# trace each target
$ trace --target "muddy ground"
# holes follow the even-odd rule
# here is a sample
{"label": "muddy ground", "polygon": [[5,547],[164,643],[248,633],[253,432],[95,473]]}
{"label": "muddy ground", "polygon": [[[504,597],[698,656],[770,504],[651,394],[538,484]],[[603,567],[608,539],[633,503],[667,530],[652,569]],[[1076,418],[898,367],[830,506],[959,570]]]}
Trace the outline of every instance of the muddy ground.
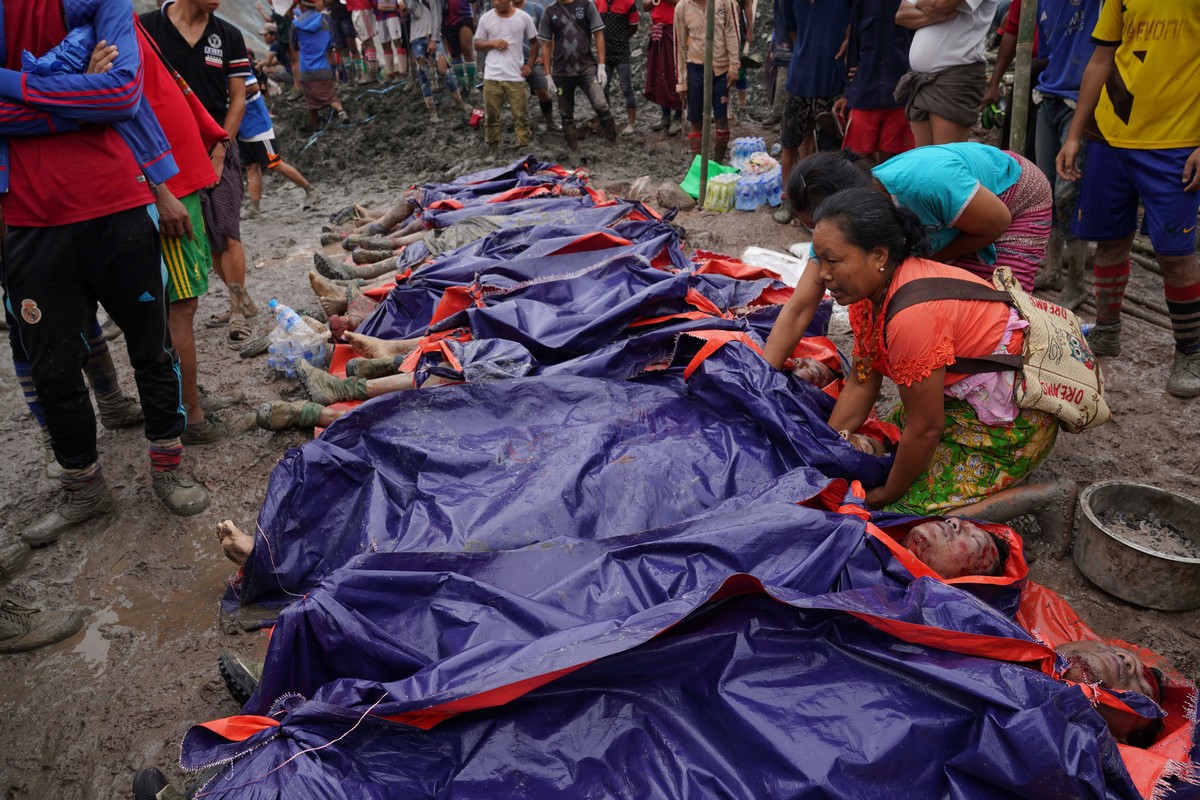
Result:
{"label": "muddy ground", "polygon": [[[34,653],[0,657],[0,795],[4,800],[128,798],[132,774],[142,766],[157,765],[178,781],[177,759],[182,735],[191,723],[238,713],[217,675],[216,658],[225,649],[255,654],[266,646],[262,635],[227,636],[217,626],[217,602],[233,569],[217,548],[213,527],[225,517],[251,527],[263,498],[268,476],[284,452],[307,438],[299,433],[252,432],[216,446],[190,449],[185,458],[213,493],[210,510],[182,521],[167,514],[152,494],[140,431],[100,432],[99,444],[106,475],[117,497],[118,513],[35,553],[29,564],[2,592],[28,605],[88,610],[85,631],[64,643]],[[348,103],[356,119],[370,123],[329,130],[304,151],[300,109],[275,102],[283,153],[318,185],[324,196],[319,213],[300,212],[301,193],[289,184],[269,178],[263,218],[245,224],[249,289],[262,305],[272,296],[297,307],[313,302],[304,277],[326,215],[354,200],[384,206],[409,184],[480,169],[481,132],[470,130],[447,106],[442,125],[430,127],[415,95],[397,90]],[[1090,433],[1061,436],[1057,448],[1035,477],[1090,482],[1123,477],[1200,497],[1200,400],[1185,402],[1163,392],[1172,353],[1169,332],[1132,318],[1126,324],[1125,355],[1106,364],[1114,421]],[[1095,630],[1152,646],[1192,677],[1200,679],[1200,612],[1164,613],[1143,610],[1095,590],[1068,561],[1042,557],[1032,566],[1033,577],[1065,595]],[[0,500],[0,523],[6,536],[15,533],[54,503],[55,486],[44,477],[42,445],[17,388],[5,344],[0,359],[0,459],[5,489]],[[656,111],[643,103],[638,134],[614,147],[593,136],[573,158],[556,135],[536,134],[532,152],[574,167],[587,163],[600,186],[649,174],[660,180],[681,177],[687,163],[682,142],[647,131]],[[246,390],[248,404],[223,415],[230,420],[258,402],[300,394],[294,382],[270,377],[263,359],[241,360],[219,330],[198,330],[201,383],[211,391]],[[717,215],[692,211],[679,216],[693,244],[737,255],[749,244],[782,250],[800,236],[800,229],[779,227],[766,212]],[[1137,267],[1131,294],[1161,304],[1161,279]],[[227,304],[219,283],[201,303],[201,321]],[[132,375],[117,340],[117,362],[127,391],[133,392]],[[759,135],[757,124],[745,120],[734,135]]]}

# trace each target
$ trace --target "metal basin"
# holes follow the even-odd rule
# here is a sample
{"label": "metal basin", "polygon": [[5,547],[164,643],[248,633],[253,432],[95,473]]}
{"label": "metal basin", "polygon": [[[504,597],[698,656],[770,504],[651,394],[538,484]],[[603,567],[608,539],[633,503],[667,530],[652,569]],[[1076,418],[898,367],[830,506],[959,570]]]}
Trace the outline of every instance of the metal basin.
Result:
{"label": "metal basin", "polygon": [[1089,580],[1108,593],[1137,605],[1165,611],[1182,611],[1200,607],[1200,559],[1159,553],[1143,543],[1120,538],[1103,523],[1103,515],[1110,510],[1126,511],[1138,516],[1152,510],[1158,518],[1178,528],[1192,541],[1200,545],[1200,503],[1192,499],[1148,485],[1114,480],[1095,483],[1084,490],[1079,497],[1082,515],[1073,553],[1075,564]]}

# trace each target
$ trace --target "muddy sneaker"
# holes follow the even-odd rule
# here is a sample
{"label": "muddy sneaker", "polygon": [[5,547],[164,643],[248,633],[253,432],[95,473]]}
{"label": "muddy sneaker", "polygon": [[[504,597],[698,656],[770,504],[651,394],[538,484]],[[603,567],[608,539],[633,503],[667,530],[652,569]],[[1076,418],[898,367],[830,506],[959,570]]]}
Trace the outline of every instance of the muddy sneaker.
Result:
{"label": "muddy sneaker", "polygon": [[337,280],[344,280],[356,278],[357,276],[352,270],[350,266],[339,262],[321,253],[314,253],[314,268],[317,273],[326,278]]}
{"label": "muddy sneaker", "polygon": [[180,436],[181,443],[190,446],[202,446],[214,444],[230,436],[230,432],[227,425],[218,419],[206,416],[200,423],[188,423]]}
{"label": "muddy sneaker", "polygon": [[1121,322],[1114,323],[1097,323],[1085,337],[1090,348],[1095,356],[1107,356],[1112,357],[1119,356],[1121,352],[1121,344],[1120,340]]}
{"label": "muddy sneaker", "polygon": [[650,125],[650,130],[656,132],[660,131],[668,127],[670,120],[670,116],[661,116]]}
{"label": "muddy sneaker", "polygon": [[35,547],[50,544],[59,538],[62,534],[84,522],[109,513],[113,507],[113,497],[104,480],[98,461],[89,467],[81,469],[64,469],[60,480],[63,491],[58,508],[38,519],[21,532],[20,537],[26,544]]}
{"label": "muddy sneaker", "polygon": [[260,216],[261,210],[258,202],[251,200],[246,210],[242,215],[242,220],[251,220],[256,219]]}
{"label": "muddy sneaker", "polygon": [[320,413],[324,406],[308,401],[273,401],[259,406],[255,417],[258,427],[271,431],[313,428],[319,424]]}
{"label": "muddy sneaker", "polygon": [[343,401],[368,400],[365,378],[338,378],[313,366],[306,361],[297,359],[297,376],[308,394],[315,403],[326,406]]}
{"label": "muddy sneaker", "polygon": [[109,430],[114,430],[132,427],[140,425],[144,422],[144,415],[141,406],[128,397],[121,390],[117,389],[107,395],[96,398],[100,421],[103,427]]}
{"label": "muddy sneaker", "polygon": [[774,221],[780,224],[785,225],[789,224],[792,220],[794,216],[794,212],[789,204],[785,202],[777,209],[773,212],[772,217]]}
{"label": "muddy sneaker", "polygon": [[318,207],[320,196],[316,189],[310,187],[305,190],[305,199],[302,208],[305,210],[314,210]]}
{"label": "muddy sneaker", "polygon": [[246,395],[244,391],[240,389],[235,390],[232,394],[226,395],[211,393],[202,386],[198,386],[199,404],[202,410],[207,414],[230,408],[245,401]]}
{"label": "muddy sneaker", "polygon": [[218,658],[218,668],[221,676],[231,696],[241,706],[245,706],[261,681],[264,663],[248,659],[229,653],[222,653]]}
{"label": "muddy sneaker", "polygon": [[23,567],[30,557],[31,549],[29,545],[15,537],[6,537],[0,544],[0,584],[4,583]]}
{"label": "muddy sneaker", "polygon": [[5,599],[0,605],[0,654],[5,654],[29,651],[61,641],[75,634],[82,628],[83,614],[79,612],[49,612],[24,607]]}
{"label": "muddy sneaker", "polygon": [[622,136],[631,136],[635,134],[636,130],[633,124],[627,124],[620,132]]}
{"label": "muddy sneaker", "polygon": [[179,516],[189,516],[197,514],[205,510],[209,503],[209,494],[206,488],[179,468],[153,472],[152,483],[155,494],[171,512]]}
{"label": "muddy sneaker", "polygon": [[1182,398],[1192,398],[1200,395],[1200,352],[1187,354],[1176,351],[1175,358],[1171,374],[1167,384],[1167,392],[1174,396]]}
{"label": "muddy sneaker", "polygon": [[680,118],[672,117],[667,127],[666,132],[668,136],[675,136],[679,134],[681,129],[681,123]]}
{"label": "muddy sneaker", "polygon": [[399,374],[401,364],[407,356],[387,356],[375,358],[353,358],[348,361],[345,366],[347,377],[357,377],[369,380]]}

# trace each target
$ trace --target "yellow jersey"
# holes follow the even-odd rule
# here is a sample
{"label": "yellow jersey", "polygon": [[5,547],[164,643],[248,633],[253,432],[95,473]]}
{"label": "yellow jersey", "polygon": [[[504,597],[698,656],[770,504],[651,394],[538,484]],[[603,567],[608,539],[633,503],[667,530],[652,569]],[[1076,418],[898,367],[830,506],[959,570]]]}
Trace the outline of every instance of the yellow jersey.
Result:
{"label": "yellow jersey", "polygon": [[1195,0],[1106,0],[1091,38],[1098,45],[1116,46],[1114,69],[1103,90],[1095,112],[1095,127],[1092,132],[1112,146],[1135,149],[1164,149],[1200,146],[1200,3]]}

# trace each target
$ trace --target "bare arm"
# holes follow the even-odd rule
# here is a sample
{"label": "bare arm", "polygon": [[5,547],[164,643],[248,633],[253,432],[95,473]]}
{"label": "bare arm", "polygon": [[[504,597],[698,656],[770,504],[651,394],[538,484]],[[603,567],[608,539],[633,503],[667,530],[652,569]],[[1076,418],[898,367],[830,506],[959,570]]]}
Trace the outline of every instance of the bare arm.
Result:
{"label": "bare arm", "polygon": [[882,376],[873,370],[865,382],[859,382],[856,374],[848,377],[841,391],[829,420],[830,427],[837,431],[847,430],[854,433],[868,418],[877,400],[882,383]]}
{"label": "bare arm", "polygon": [[768,337],[764,350],[765,359],[776,369],[783,369],[785,363],[792,355],[797,345],[803,337],[814,316],[824,292],[824,283],[818,277],[819,268],[810,259],[791,297],[780,311]]}
{"label": "bare arm", "polygon": [[991,104],[1000,101],[1000,85],[1005,74],[1014,59],[1017,43],[1017,37],[1009,33],[1005,33],[1002,37],[991,79],[982,99],[980,108],[984,108]]}
{"label": "bare arm", "polygon": [[897,448],[896,457],[885,484],[867,492],[867,504],[876,510],[898,500],[929,467],[945,427],[944,388],[945,368],[938,368],[926,378],[911,385],[898,387],[907,420]]}
{"label": "bare arm", "polygon": [[1115,63],[1116,45],[1096,45],[1082,78],[1075,114],[1063,146],[1056,159],[1056,167],[1059,177],[1068,180],[1077,180],[1082,176],[1076,161],[1082,146],[1082,138],[1087,125],[1091,122],[1103,88],[1111,73]]}
{"label": "bare arm", "polygon": [[545,71],[547,75],[551,75],[552,53],[552,41],[541,40],[541,56]]}
{"label": "bare arm", "polygon": [[972,199],[963,210],[954,226],[960,233],[933,257],[939,261],[948,261],[960,256],[975,252],[993,243],[1007,231],[1012,221],[1011,212],[996,195],[981,186]]}
{"label": "bare arm", "polygon": [[597,63],[603,66],[606,62],[605,39],[603,30],[602,29],[594,32]]}
{"label": "bare arm", "polygon": [[917,3],[901,2],[895,18],[896,24],[902,27],[914,30],[947,21],[957,16],[957,11],[952,8],[948,11],[937,11],[922,9]]}
{"label": "bare arm", "polygon": [[236,140],[237,133],[244,116],[246,100],[245,89],[245,78],[236,77],[228,79],[229,103],[223,122],[223,126],[231,141]]}

